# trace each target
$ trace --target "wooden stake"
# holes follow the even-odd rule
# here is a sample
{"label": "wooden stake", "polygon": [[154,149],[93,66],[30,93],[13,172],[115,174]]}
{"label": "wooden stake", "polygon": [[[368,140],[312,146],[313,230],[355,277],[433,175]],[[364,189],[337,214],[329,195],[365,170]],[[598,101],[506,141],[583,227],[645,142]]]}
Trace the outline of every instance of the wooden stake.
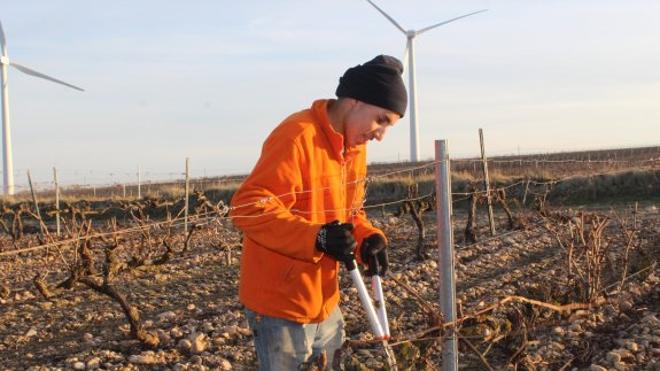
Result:
{"label": "wooden stake", "polygon": [[186,157],[185,168],[185,198],[184,225],[184,230],[186,234],[188,230],[188,225],[189,203],[189,158]]}
{"label": "wooden stake", "polygon": [[58,237],[61,237],[60,213],[60,207],[59,203],[60,199],[60,193],[58,179],[57,175],[57,171],[55,167],[53,167],[54,187],[55,196],[56,218],[56,232]]}
{"label": "wooden stake", "polygon": [[522,201],[522,205],[525,206],[530,182],[531,180],[528,178],[526,182],[525,189]]}
{"label": "wooden stake", "polygon": [[482,166],[484,178],[484,186],[486,191],[488,208],[490,231],[492,237],[496,234],[494,217],[493,213],[491,192],[490,189],[490,184],[488,170],[488,165],[485,153],[485,148],[483,136],[483,131],[480,127],[479,132],[480,144],[481,150]]}
{"label": "wooden stake", "polygon": [[37,200],[35,191],[34,190],[31,178],[31,175],[30,170],[27,170],[27,175],[30,189],[32,198],[33,200],[33,205],[34,205],[37,216],[41,217],[40,214]]}
{"label": "wooden stake", "polygon": [[140,199],[141,199],[141,169],[140,165],[138,165],[137,174],[137,198]]}
{"label": "wooden stake", "polygon": [[[43,221],[41,217],[37,199],[36,194],[34,190],[31,178],[30,170],[27,170],[27,175],[30,189],[36,214],[39,219],[40,226],[40,230],[42,230],[41,225]],[[42,233],[43,235],[43,230]]]}

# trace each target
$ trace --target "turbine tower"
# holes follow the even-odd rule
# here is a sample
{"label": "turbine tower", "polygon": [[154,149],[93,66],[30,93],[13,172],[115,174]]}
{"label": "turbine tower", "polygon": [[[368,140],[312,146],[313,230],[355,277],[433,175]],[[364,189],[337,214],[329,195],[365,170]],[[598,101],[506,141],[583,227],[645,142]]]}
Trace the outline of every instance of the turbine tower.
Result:
{"label": "turbine tower", "polygon": [[414,40],[416,36],[435,28],[460,19],[482,12],[487,11],[487,8],[454,18],[417,30],[406,30],[393,18],[380,8],[371,0],[366,0],[407,37],[406,51],[404,53],[404,67],[408,61],[409,81],[410,115],[410,161],[417,162],[420,160],[419,149],[419,131],[417,105],[417,100],[414,49]]}
{"label": "turbine tower", "polygon": [[5,196],[14,194],[13,164],[11,138],[8,89],[8,66],[11,66],[26,74],[44,79],[81,91],[85,91],[83,89],[46,75],[9,60],[7,52],[6,38],[0,21],[0,42],[1,52],[0,56],[1,78],[0,82],[2,86],[2,112],[3,134],[3,193]]}

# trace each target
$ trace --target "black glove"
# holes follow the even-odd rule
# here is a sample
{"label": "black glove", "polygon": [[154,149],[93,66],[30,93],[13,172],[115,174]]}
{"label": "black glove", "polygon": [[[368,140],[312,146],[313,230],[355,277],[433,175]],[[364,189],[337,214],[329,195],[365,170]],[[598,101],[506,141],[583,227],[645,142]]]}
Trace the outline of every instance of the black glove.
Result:
{"label": "black glove", "polygon": [[366,272],[366,276],[372,276],[376,274],[384,276],[388,269],[389,262],[387,252],[387,246],[383,237],[379,234],[372,234],[372,235],[364,239],[361,249],[361,257],[363,262],[367,264],[368,268]]}
{"label": "black glove", "polygon": [[320,251],[329,255],[338,261],[348,264],[354,260],[354,251],[357,244],[352,234],[353,225],[349,223],[342,224],[337,220],[322,226],[316,238],[316,248]]}

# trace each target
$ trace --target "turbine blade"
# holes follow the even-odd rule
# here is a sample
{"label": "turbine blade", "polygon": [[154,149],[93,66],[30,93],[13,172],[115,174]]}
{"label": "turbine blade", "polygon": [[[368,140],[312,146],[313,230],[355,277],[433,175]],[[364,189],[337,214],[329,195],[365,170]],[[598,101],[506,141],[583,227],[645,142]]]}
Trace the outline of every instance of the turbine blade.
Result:
{"label": "turbine blade", "polygon": [[6,39],[4,31],[2,25],[1,21],[0,24],[0,49],[1,47],[3,54],[6,46]]}
{"label": "turbine blade", "polygon": [[446,24],[466,17],[483,12],[487,11],[489,9],[484,9],[477,11],[464,15],[444,21],[433,25],[428,27],[423,28],[417,31],[416,34],[418,35],[424,32],[428,31],[432,29]]}
{"label": "turbine blade", "polygon": [[21,65],[14,62],[10,62],[10,65],[22,72],[26,74],[41,78],[75,89],[80,91],[84,91],[84,89],[49,76],[36,71]]}
{"label": "turbine blade", "polygon": [[402,32],[406,35],[406,30],[390,16],[370,0],[366,0],[383,15],[395,26]]}

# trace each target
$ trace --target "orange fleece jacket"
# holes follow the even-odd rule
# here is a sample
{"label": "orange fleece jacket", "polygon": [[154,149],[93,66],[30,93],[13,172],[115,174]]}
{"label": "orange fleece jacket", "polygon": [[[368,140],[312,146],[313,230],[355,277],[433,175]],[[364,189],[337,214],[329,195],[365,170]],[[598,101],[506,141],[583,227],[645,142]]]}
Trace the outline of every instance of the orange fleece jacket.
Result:
{"label": "orange fleece jacket", "polygon": [[240,275],[239,296],[242,303],[248,308],[260,314],[282,318],[301,323],[317,323],[328,317],[339,302],[338,271],[339,265],[336,260],[318,251],[315,247],[316,237],[322,225],[335,220],[354,223],[354,235],[359,247],[364,238],[375,233],[385,236],[367,220],[362,206],[366,173],[366,145],[355,146],[344,152],[344,138],[331,127],[327,113],[327,100],[316,100],[310,108],[289,116],[270,134],[263,146],[261,155],[253,170],[233,196],[230,215],[235,226],[244,233]]}

